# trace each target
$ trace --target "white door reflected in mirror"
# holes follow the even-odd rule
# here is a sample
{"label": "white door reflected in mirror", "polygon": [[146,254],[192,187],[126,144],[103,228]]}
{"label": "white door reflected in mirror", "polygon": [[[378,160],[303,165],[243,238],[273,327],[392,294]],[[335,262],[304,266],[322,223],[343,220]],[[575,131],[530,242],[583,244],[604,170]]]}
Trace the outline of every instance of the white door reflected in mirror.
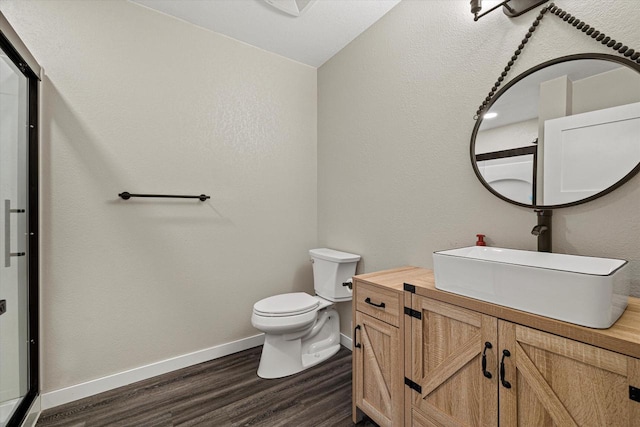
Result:
{"label": "white door reflected in mirror", "polygon": [[619,181],[640,162],[640,102],[584,113],[545,121],[544,192],[544,204],[556,205],[590,197],[608,188],[611,184]]}

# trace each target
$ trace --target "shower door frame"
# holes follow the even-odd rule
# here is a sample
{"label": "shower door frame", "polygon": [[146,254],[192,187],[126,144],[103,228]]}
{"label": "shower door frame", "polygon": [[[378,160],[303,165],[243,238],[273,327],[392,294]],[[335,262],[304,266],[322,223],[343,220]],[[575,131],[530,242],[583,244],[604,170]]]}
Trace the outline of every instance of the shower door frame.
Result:
{"label": "shower door frame", "polygon": [[[27,392],[8,421],[8,426],[19,426],[23,423],[39,393],[39,291],[39,84],[40,78],[11,42],[4,32],[13,30],[2,25],[0,29],[0,47],[11,61],[17,66],[27,79],[28,96],[28,121],[29,125],[27,147],[27,194],[28,206],[27,231],[29,232],[27,256],[28,319],[28,374],[29,378]],[[0,15],[1,23],[5,24],[6,20]],[[17,37],[14,31],[10,36]]]}

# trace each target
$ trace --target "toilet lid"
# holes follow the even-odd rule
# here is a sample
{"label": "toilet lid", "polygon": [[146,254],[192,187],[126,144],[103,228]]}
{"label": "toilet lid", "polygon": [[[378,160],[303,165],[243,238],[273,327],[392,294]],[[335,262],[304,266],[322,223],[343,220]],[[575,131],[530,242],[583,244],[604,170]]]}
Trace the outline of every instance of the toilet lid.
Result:
{"label": "toilet lid", "polygon": [[307,313],[316,309],[319,304],[319,300],[304,292],[290,293],[272,296],[261,300],[254,304],[254,313],[265,316],[288,316]]}

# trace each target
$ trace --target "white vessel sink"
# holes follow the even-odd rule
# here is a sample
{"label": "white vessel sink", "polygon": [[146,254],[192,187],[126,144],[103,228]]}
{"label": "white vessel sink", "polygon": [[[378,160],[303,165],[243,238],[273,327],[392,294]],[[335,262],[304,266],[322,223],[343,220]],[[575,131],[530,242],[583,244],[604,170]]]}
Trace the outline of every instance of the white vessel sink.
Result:
{"label": "white vessel sink", "polygon": [[630,275],[627,261],[623,260],[517,250],[488,247],[475,246],[464,248],[434,252],[434,263],[435,285],[438,289],[532,313],[592,328],[608,328],[621,316],[627,305],[630,288]]}

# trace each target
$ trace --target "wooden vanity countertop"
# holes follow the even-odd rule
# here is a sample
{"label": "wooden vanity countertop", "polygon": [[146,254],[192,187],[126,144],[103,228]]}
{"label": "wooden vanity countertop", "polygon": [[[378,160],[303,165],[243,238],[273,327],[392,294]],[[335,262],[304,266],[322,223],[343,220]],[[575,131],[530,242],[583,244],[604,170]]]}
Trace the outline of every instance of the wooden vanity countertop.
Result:
{"label": "wooden vanity countertop", "polygon": [[630,297],[627,309],[613,326],[607,329],[593,329],[525,312],[440,290],[436,289],[433,270],[410,266],[405,266],[397,268],[355,276],[355,280],[390,289],[400,292],[404,292],[404,283],[416,286],[416,294],[479,312],[515,323],[565,337],[633,357],[640,358],[640,298]]}

